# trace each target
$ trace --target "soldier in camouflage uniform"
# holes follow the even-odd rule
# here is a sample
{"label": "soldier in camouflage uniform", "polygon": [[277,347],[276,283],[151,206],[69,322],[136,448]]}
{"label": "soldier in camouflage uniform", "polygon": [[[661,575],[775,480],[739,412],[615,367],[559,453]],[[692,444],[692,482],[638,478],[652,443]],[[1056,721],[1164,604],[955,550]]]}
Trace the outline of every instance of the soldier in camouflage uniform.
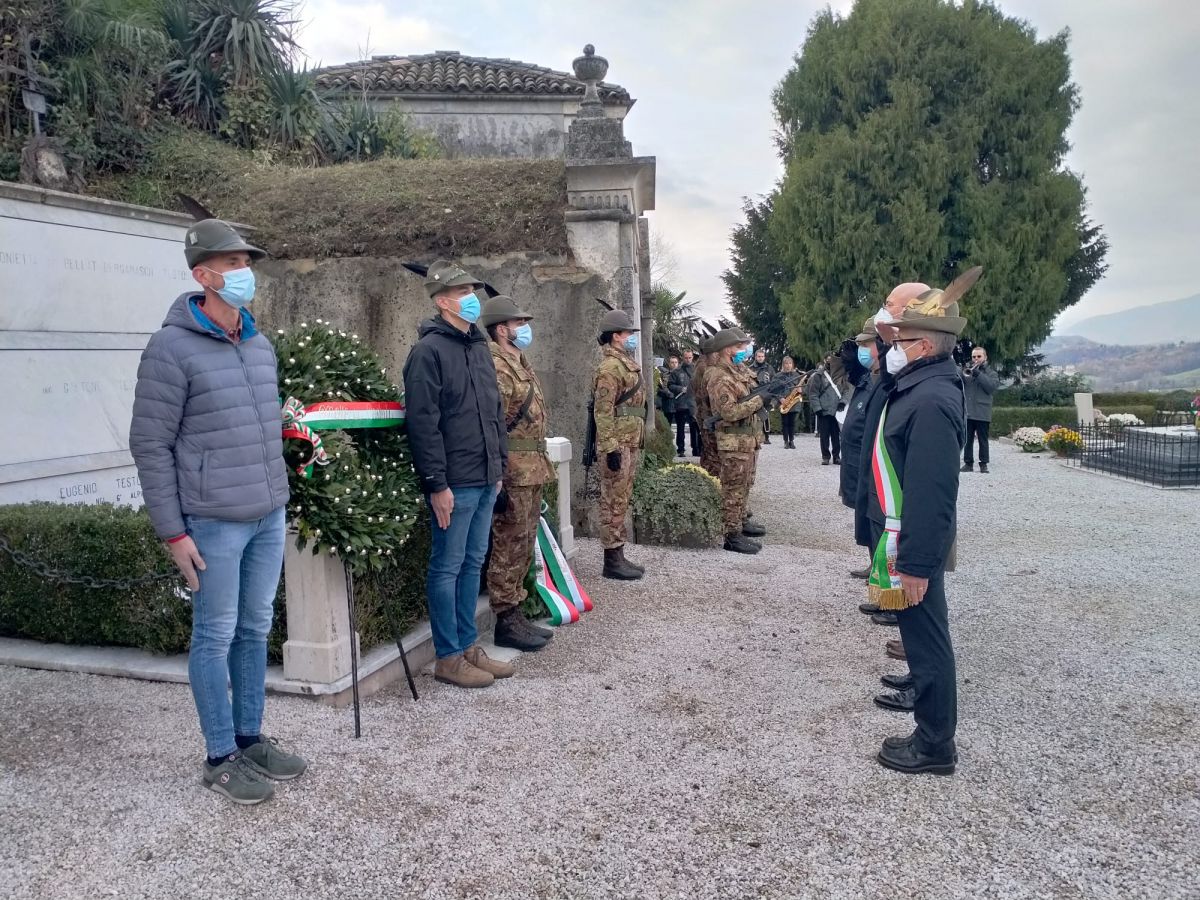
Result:
{"label": "soldier in camouflage uniform", "polygon": [[724,549],[734,552],[753,554],[761,550],[761,544],[742,534],[746,507],[761,427],[756,413],[763,407],[762,397],[749,395],[751,386],[741,368],[748,357],[749,337],[735,327],[717,332],[709,342],[709,349],[718,355],[719,362],[709,367],[705,383],[712,413],[721,418],[716,427],[716,442],[719,456],[723,522],[725,533]]}
{"label": "soldier in camouflage uniform", "polygon": [[622,310],[611,310],[601,319],[598,341],[602,348],[602,357],[594,376],[593,391],[597,457],[600,461],[600,524],[604,556],[603,575],[608,578],[635,580],[642,577],[645,569],[624,558],[624,546],[627,541],[626,516],[644,437],[646,409],[646,392],[637,358],[639,331],[631,317]]}
{"label": "soldier in camouflage uniform", "polygon": [[[742,535],[755,538],[765,536],[767,532],[765,527],[752,518],[752,512],[747,504],[742,527]],[[747,362],[735,367],[743,377],[748,392],[766,383],[755,369]],[[758,459],[764,442],[769,442],[765,431],[761,429],[755,436],[755,447],[751,462],[750,485],[751,489],[756,481]],[[754,349],[752,342],[748,351],[752,353]],[[762,411],[760,411],[758,420],[762,420]]]}
{"label": "soldier in camouflage uniform", "polygon": [[709,339],[705,339],[700,343],[701,357],[697,364],[693,384],[693,391],[697,406],[697,420],[700,426],[701,450],[700,465],[715,478],[719,478],[720,472],[715,433],[708,431],[703,424],[712,414],[707,391],[707,377],[712,367],[718,360],[717,355],[708,351]]}
{"label": "soldier in camouflage uniform", "polygon": [[543,485],[556,479],[553,466],[545,454],[546,406],[540,382],[522,351],[532,343],[531,315],[519,308],[510,296],[498,295],[485,301],[479,321],[491,339],[489,346],[495,367],[507,434],[508,461],[503,489],[496,502],[492,524],[492,549],[487,574],[487,586],[491,608],[496,617],[494,644],[524,651],[537,651],[549,642],[552,632],[529,623],[518,607],[526,595],[524,582],[532,561],[540,513]]}

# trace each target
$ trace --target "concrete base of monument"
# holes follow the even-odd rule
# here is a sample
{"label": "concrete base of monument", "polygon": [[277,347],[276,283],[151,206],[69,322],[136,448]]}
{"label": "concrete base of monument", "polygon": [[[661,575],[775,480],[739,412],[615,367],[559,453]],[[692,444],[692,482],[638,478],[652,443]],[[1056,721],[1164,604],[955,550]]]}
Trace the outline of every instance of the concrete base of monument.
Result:
{"label": "concrete base of monument", "polygon": [[[11,638],[0,638],[0,665],[130,678],[184,684],[188,683],[187,654],[165,656],[134,648],[63,645]],[[392,643],[373,647],[359,659],[359,697],[367,697],[405,678],[398,648]],[[282,666],[268,666],[266,687],[269,692],[305,696],[329,705],[344,707],[352,703],[351,677],[347,675],[331,683],[321,683],[284,679]],[[430,626],[426,620],[402,638],[405,652],[413,675],[432,674],[435,657]],[[508,661],[520,655],[519,651],[493,647],[489,639],[494,620],[487,597],[481,596],[477,605],[476,619],[485,653],[494,658]],[[407,695],[407,685],[401,688]]]}

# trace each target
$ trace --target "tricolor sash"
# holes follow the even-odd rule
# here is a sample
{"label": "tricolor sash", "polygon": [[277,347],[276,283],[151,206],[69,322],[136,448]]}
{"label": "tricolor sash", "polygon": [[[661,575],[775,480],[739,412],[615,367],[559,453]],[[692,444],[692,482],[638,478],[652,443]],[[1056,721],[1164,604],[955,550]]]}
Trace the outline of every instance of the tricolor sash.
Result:
{"label": "tricolor sash", "polygon": [[319,402],[306,407],[294,397],[289,397],[283,404],[283,437],[307,441],[311,447],[310,456],[297,466],[297,472],[304,477],[311,477],[314,465],[326,465],[330,461],[317,431],[345,430],[367,428],[392,427],[405,422],[405,410],[403,404],[395,401],[335,402]]}
{"label": "tricolor sash", "polygon": [[545,561],[539,541],[535,541],[532,566],[534,571],[536,590],[549,612],[551,624],[558,626],[578,621],[580,613],[573,603],[565,597],[548,582]]}
{"label": "tricolor sash", "polygon": [[571,601],[576,610],[580,613],[591,611],[593,607],[592,601],[574,574],[553,535],[544,517],[540,517],[537,534],[537,542],[550,575],[559,593]]}
{"label": "tricolor sash", "polygon": [[887,449],[884,435],[888,406],[885,402],[874,439],[872,457],[872,474],[880,506],[885,518],[885,529],[874,552],[868,586],[869,599],[883,610],[903,610],[909,606],[896,567],[903,500],[901,485]]}

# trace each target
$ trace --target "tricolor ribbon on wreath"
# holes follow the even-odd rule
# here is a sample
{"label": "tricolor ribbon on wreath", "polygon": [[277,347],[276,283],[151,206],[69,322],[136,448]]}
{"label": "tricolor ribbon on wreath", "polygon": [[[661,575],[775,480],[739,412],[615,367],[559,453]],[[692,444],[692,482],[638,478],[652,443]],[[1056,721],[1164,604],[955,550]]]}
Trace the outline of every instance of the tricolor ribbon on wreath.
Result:
{"label": "tricolor ribbon on wreath", "polygon": [[878,605],[881,610],[903,610],[909,606],[896,567],[903,501],[903,492],[896,472],[888,452],[884,436],[888,405],[884,404],[873,445],[872,460],[872,474],[881,510],[885,518],[885,529],[874,552],[868,586],[869,599]]}
{"label": "tricolor ribbon on wreath", "polygon": [[298,439],[309,443],[311,450],[307,458],[295,468],[304,477],[311,477],[314,465],[327,465],[330,461],[317,431],[325,431],[391,427],[402,424],[406,418],[403,403],[392,401],[334,401],[320,402],[305,406],[297,398],[289,397],[283,404],[283,437]]}

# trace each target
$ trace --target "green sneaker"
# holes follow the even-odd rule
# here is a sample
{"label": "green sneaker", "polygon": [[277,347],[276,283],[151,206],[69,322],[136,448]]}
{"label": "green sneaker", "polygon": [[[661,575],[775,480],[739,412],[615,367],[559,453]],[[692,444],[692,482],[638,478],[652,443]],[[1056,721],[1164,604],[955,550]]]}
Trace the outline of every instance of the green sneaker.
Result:
{"label": "green sneaker", "polygon": [[243,805],[255,805],[271,798],[274,794],[274,786],[259,774],[240,753],[233,753],[217,766],[212,766],[205,760],[203,780],[207,787],[216,792],[222,794],[235,803]]}
{"label": "green sneaker", "polygon": [[242,750],[242,755],[257,772],[279,781],[287,781],[299,777],[307,769],[307,763],[301,756],[284,751],[275,738],[262,736],[258,742]]}

